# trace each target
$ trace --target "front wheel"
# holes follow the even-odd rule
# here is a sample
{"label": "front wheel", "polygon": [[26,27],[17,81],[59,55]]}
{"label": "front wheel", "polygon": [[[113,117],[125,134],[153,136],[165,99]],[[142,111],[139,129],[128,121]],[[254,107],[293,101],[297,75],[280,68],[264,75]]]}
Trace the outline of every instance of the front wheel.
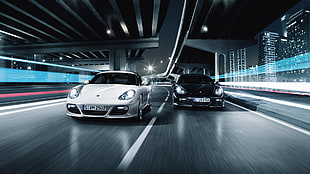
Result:
{"label": "front wheel", "polygon": [[151,101],[151,96],[149,96],[148,103],[148,104],[146,108],[146,112],[148,112],[152,110]]}
{"label": "front wheel", "polygon": [[143,110],[142,105],[143,101],[142,94],[139,99],[138,109],[137,118],[140,122],[141,121],[143,120]]}

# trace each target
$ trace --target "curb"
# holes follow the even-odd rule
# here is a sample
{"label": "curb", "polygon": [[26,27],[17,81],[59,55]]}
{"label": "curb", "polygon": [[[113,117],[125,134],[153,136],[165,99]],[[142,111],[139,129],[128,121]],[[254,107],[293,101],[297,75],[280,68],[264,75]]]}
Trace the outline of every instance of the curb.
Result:
{"label": "curb", "polygon": [[266,108],[262,106],[259,105],[261,105],[260,100],[255,101],[251,101],[249,100],[245,97],[240,97],[240,98],[232,96],[232,95],[225,94],[225,99],[229,101],[244,107],[253,111],[256,111],[267,115],[275,118],[286,122],[302,128],[308,130],[310,130],[310,124],[307,122],[287,116],[284,114],[278,113]]}

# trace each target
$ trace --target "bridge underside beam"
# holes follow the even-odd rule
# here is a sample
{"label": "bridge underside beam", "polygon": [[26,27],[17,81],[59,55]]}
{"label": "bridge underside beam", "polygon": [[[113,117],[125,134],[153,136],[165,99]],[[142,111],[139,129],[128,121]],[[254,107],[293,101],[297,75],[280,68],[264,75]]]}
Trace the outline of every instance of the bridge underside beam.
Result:
{"label": "bridge underside beam", "polygon": [[229,51],[238,49],[257,44],[255,40],[223,40],[217,39],[219,40],[209,39],[188,39],[185,41],[185,45],[190,47],[214,53],[218,52],[219,53],[226,53]]}
{"label": "bridge underside beam", "polygon": [[26,54],[26,55],[30,54],[47,53],[55,53],[59,52],[63,53],[68,52],[82,52],[104,50],[110,50],[122,48],[123,49],[138,49],[159,48],[159,37],[155,37],[153,38],[134,39],[124,40],[112,40],[98,41],[76,42],[66,42],[56,43],[34,44],[29,44],[19,45],[11,46],[13,45],[5,46],[0,46],[0,50],[7,53],[13,52],[12,53]]}

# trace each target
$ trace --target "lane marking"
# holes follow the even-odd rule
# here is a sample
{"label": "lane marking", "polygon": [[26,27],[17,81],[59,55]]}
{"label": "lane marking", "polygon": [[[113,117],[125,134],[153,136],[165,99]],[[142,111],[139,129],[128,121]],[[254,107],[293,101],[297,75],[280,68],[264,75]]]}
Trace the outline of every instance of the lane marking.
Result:
{"label": "lane marking", "polygon": [[37,92],[33,92],[17,93],[1,94],[0,93],[0,98],[13,97],[23,96],[36,95],[50,94],[63,93],[67,93],[71,90],[60,90],[58,91],[47,91]]}
{"label": "lane marking", "polygon": [[157,112],[157,113],[161,113],[162,109],[163,111],[164,106],[169,99],[170,93],[168,89],[167,88],[163,88],[167,91],[167,95],[164,101],[159,108]]}
{"label": "lane marking", "polygon": [[163,108],[166,103],[167,102],[163,102],[159,108],[157,112],[157,113],[161,113],[161,112]]}
{"label": "lane marking", "polygon": [[152,119],[141,134],[129,150],[124,157],[120,163],[117,168],[119,170],[127,170],[127,169],[133,160],[136,154],[140,148],[142,144],[146,138],[151,129],[157,118],[158,117],[153,117]]}
{"label": "lane marking", "polygon": [[301,104],[297,104],[297,103],[290,102],[279,100],[269,98],[265,97],[257,96],[246,94],[239,93],[233,92],[228,92],[228,91],[225,93],[236,95],[252,98],[259,99],[272,102],[275,103],[284,105],[291,106],[303,109],[310,110],[310,106]]}
{"label": "lane marking", "polygon": [[0,111],[3,110],[18,109],[25,107],[29,107],[39,105],[44,105],[53,103],[64,102],[68,99],[65,98],[63,99],[50,100],[44,101],[36,102],[21,104],[6,106],[4,106],[0,107]]}
{"label": "lane marking", "polygon": [[47,107],[49,107],[62,104],[63,106],[64,102],[58,102],[60,103],[45,104],[47,105],[33,107],[22,109],[15,110],[2,113],[0,113],[0,116],[5,115],[13,114],[16,113],[28,111],[37,109],[41,109]]}
{"label": "lane marking", "polygon": [[282,125],[290,128],[299,132],[307,135],[310,136],[310,131],[307,130],[296,126],[292,124],[286,122],[270,116],[264,114],[259,112],[253,111],[249,109],[244,107],[231,102],[226,100],[225,102],[229,103],[230,104],[235,106],[252,113],[265,118],[275,122]]}
{"label": "lane marking", "polygon": [[169,92],[168,94],[164,101],[167,102],[169,98],[170,94]]}
{"label": "lane marking", "polygon": [[[117,168],[117,170],[123,171],[127,170],[130,165],[135,157],[141,146],[145,140],[150,131],[154,124],[157,119],[157,117],[153,117],[146,127],[135,142],[134,143],[125,155],[120,163]],[[170,93],[168,89],[166,88],[164,88],[167,92],[168,93],[166,98],[157,111],[157,113],[161,113],[161,112],[169,98]]]}

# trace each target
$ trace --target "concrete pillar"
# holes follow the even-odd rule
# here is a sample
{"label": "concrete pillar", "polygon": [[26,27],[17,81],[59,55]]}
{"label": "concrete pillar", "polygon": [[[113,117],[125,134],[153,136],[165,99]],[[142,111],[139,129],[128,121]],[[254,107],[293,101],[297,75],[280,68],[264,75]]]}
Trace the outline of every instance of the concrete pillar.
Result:
{"label": "concrete pillar", "polygon": [[6,79],[8,76],[6,73],[8,67],[6,67],[5,60],[0,59],[0,75],[1,73],[0,78],[0,84],[3,83],[7,82],[6,81]]}
{"label": "concrete pillar", "polygon": [[224,73],[223,71],[224,75],[224,81],[228,81],[226,80],[227,76],[227,65],[226,54],[222,54],[224,58],[223,62],[224,60]]}
{"label": "concrete pillar", "polygon": [[183,67],[183,74],[190,74],[191,72],[190,73],[190,68],[189,67],[185,67],[184,69]]}
{"label": "concrete pillar", "polygon": [[[43,54],[33,54],[32,58],[34,62],[35,61],[38,62],[42,62],[43,60]],[[33,64],[31,65],[33,70],[38,70],[36,64]]]}
{"label": "concrete pillar", "polygon": [[219,64],[218,66],[219,62],[219,53],[217,52],[215,52],[215,81],[219,81]]}
{"label": "concrete pillar", "polygon": [[128,61],[128,67],[129,71],[136,72],[137,70],[136,61]]}
{"label": "concrete pillar", "polygon": [[108,69],[113,70],[126,70],[126,53],[124,49],[114,49],[116,50],[111,50],[110,53],[110,57],[109,55],[110,59],[109,62],[110,68]]}

